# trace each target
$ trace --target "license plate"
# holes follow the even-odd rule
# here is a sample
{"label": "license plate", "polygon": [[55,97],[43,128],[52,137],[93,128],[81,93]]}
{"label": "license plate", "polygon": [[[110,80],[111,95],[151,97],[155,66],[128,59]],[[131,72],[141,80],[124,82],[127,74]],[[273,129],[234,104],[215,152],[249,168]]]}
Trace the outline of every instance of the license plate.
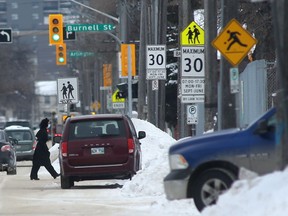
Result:
{"label": "license plate", "polygon": [[91,154],[93,155],[100,154],[104,154],[104,147],[97,147],[95,148],[91,148]]}

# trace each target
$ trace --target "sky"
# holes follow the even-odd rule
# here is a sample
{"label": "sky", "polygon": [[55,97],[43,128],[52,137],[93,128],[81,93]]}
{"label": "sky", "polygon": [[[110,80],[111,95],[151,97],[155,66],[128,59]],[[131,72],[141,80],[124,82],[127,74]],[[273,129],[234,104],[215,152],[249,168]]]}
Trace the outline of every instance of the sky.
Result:
{"label": "sky", "polygon": [[[169,172],[168,153],[169,147],[176,142],[170,135],[157,128],[149,122],[133,118],[132,119],[137,131],[142,130],[146,132],[146,138],[141,140],[142,156],[142,169],[133,177],[131,181],[123,181],[123,187],[119,189],[122,197],[143,197],[143,201],[148,198],[154,200],[151,206],[151,213],[149,216],[155,215],[164,216],[201,216],[267,216],[287,216],[288,208],[288,200],[287,196],[288,192],[288,170],[281,172],[279,171],[260,177],[248,170],[241,169],[240,179],[234,183],[229,191],[222,195],[216,205],[205,208],[200,214],[197,210],[192,199],[188,199],[171,201],[167,200],[164,192],[163,179]],[[57,144],[50,148],[52,160],[56,159],[53,163],[54,168],[59,171],[59,162],[57,158],[58,150]],[[42,176],[45,173],[49,175],[43,167],[40,170]]]}

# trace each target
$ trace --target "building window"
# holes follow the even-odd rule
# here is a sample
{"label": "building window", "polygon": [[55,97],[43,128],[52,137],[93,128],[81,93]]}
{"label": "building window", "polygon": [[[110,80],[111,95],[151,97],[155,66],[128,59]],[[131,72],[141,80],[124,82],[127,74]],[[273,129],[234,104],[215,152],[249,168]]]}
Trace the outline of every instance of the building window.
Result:
{"label": "building window", "polygon": [[50,104],[50,97],[49,96],[45,96],[44,99],[44,103],[46,104]]}
{"label": "building window", "polygon": [[32,17],[34,20],[38,20],[39,18],[39,14],[38,13],[34,13],[33,12]]}
{"label": "building window", "polygon": [[58,10],[58,1],[54,1],[56,2],[44,2],[43,6],[43,10],[46,11],[48,10],[49,11],[53,10],[56,11]]}
{"label": "building window", "polygon": [[14,2],[11,3],[11,8],[13,9],[17,9],[18,7],[18,3]]}
{"label": "building window", "polygon": [[18,20],[18,14],[11,14],[11,19],[14,20]]}
{"label": "building window", "polygon": [[7,18],[5,14],[0,14],[0,23],[6,23],[7,22]]}
{"label": "building window", "polygon": [[38,9],[39,7],[39,3],[37,2],[32,2],[32,8],[34,9]]}
{"label": "building window", "polygon": [[0,11],[2,12],[6,12],[7,10],[6,2],[0,2]]}

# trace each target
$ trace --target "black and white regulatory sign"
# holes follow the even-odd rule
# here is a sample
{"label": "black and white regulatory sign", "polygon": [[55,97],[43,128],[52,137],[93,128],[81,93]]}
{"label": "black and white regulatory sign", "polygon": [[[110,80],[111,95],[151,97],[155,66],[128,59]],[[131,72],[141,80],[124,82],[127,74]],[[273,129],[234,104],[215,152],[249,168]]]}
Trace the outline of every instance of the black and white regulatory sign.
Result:
{"label": "black and white regulatory sign", "polygon": [[3,29],[5,28],[1,29],[0,30],[0,43],[12,43],[12,29],[8,28]]}
{"label": "black and white regulatory sign", "polygon": [[166,80],[166,45],[147,45],[146,49],[147,53],[146,60],[146,79],[149,80]]}
{"label": "black and white regulatory sign", "polygon": [[196,105],[187,105],[187,124],[197,124],[198,122],[198,106]]}
{"label": "black and white regulatory sign", "polygon": [[64,28],[63,26],[63,38],[65,41],[70,40],[75,40],[76,38],[76,32],[71,31],[67,31],[65,26]]}
{"label": "black and white regulatory sign", "polygon": [[205,77],[205,71],[204,52],[204,47],[182,47],[181,52],[181,77]]}

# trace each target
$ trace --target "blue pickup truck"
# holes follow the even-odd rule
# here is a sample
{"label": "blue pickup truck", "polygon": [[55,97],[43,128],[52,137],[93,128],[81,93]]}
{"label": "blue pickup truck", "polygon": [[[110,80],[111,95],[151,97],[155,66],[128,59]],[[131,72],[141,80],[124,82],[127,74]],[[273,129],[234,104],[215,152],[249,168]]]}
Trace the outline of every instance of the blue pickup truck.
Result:
{"label": "blue pickup truck", "polygon": [[170,147],[169,152],[170,173],[164,179],[164,186],[167,199],[170,200],[192,198],[198,210],[200,211],[207,206],[215,203],[220,195],[227,190],[238,177],[239,171],[241,167],[251,170],[261,175],[274,171],[276,168],[275,133],[276,119],[276,112],[274,107],[244,129],[230,129],[204,134],[200,136],[184,138],[178,141]]}

